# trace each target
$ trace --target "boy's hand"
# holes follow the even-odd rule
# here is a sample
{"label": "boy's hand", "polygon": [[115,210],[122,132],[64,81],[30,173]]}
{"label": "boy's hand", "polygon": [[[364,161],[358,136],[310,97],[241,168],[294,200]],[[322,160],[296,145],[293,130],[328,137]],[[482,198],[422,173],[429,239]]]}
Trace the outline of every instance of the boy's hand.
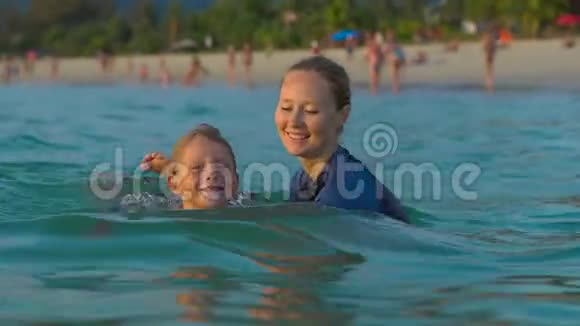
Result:
{"label": "boy's hand", "polygon": [[157,173],[161,173],[164,169],[171,161],[166,159],[162,153],[156,152],[152,152],[154,153],[149,153],[145,155],[139,167],[144,171],[152,171]]}

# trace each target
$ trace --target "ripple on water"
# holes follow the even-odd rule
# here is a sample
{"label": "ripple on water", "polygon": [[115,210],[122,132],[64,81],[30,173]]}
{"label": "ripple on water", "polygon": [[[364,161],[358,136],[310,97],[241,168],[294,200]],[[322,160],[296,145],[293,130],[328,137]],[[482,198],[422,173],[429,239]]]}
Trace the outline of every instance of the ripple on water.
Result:
{"label": "ripple on water", "polygon": [[184,116],[196,116],[194,117],[204,116],[209,114],[212,113],[213,109],[207,106],[201,105],[200,104],[188,103],[182,111]]}
{"label": "ripple on water", "polygon": [[[24,89],[30,94],[43,93],[48,105],[39,108],[38,98],[2,90],[0,154],[0,324],[36,323],[75,324],[167,324],[191,321],[237,324],[262,322],[306,324],[439,324],[443,325],[482,324],[577,324],[579,295],[580,215],[577,185],[579,176],[573,165],[577,157],[578,113],[571,108],[580,98],[558,102],[553,92],[500,91],[493,97],[475,90],[412,90],[396,97],[384,94],[372,98],[365,92],[355,94],[356,108],[348,125],[361,132],[379,120],[395,121],[400,133],[400,153],[411,162],[432,162],[445,173],[464,160],[482,164],[483,175],[472,184],[465,182],[463,190],[477,191],[478,199],[473,201],[451,196],[452,179],[443,179],[443,200],[403,200],[403,204],[431,214],[412,214],[412,227],[366,217],[363,213],[280,205],[284,193],[260,200],[261,207],[209,211],[156,212],[126,216],[118,210],[119,202],[99,199],[86,182],[95,162],[106,162],[111,153],[111,142],[129,143],[134,150],[126,160],[139,161],[143,152],[171,148],[175,130],[192,121],[217,120],[241,154],[240,168],[252,162],[297,162],[283,149],[272,122],[271,103],[275,103],[279,88],[249,90],[212,87],[197,90],[173,88],[160,93],[158,87],[139,89],[121,86],[72,89],[43,86]],[[242,137],[267,124],[264,136]],[[10,101],[23,103],[22,109],[8,111]],[[360,140],[345,134],[345,141],[360,147]],[[158,189],[158,184],[143,184],[141,190]],[[78,108],[79,118],[69,114],[80,103],[87,104]],[[122,193],[135,189],[131,186],[122,188]]]}
{"label": "ripple on water", "polygon": [[164,107],[160,105],[153,104],[149,104],[137,105],[133,104],[128,106],[131,110],[141,111],[156,112],[160,112],[164,110]]}
{"label": "ripple on water", "polygon": [[77,134],[82,137],[89,140],[95,141],[102,144],[107,143],[111,143],[115,142],[119,140],[119,138],[108,135],[99,134],[83,131],[78,131]]}
{"label": "ripple on water", "polygon": [[116,113],[107,113],[99,115],[102,118],[106,120],[112,121],[123,122],[127,122],[134,121],[135,119],[133,116]]}
{"label": "ripple on water", "polygon": [[28,134],[22,134],[10,138],[0,143],[0,146],[4,149],[8,148],[11,149],[20,149],[18,150],[27,149],[25,150],[44,149],[60,150],[71,151],[76,151],[80,150],[80,146],[60,143],[52,142],[46,139],[42,139],[36,136]]}

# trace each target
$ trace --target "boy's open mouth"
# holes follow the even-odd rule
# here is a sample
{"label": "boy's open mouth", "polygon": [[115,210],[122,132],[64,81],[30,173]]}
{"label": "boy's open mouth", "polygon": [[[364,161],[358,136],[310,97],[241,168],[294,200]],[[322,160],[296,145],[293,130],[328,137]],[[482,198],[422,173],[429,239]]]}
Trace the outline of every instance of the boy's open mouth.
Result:
{"label": "boy's open mouth", "polygon": [[225,199],[225,187],[223,186],[213,185],[211,186],[207,186],[199,190],[207,199],[214,201],[222,200]]}

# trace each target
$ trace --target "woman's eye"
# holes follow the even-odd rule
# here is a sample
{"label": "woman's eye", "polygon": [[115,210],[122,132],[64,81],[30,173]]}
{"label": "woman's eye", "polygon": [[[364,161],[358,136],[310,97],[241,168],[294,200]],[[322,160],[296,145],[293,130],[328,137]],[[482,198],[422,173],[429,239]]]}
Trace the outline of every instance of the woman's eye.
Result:
{"label": "woman's eye", "polygon": [[309,114],[315,114],[319,112],[316,107],[312,104],[308,104],[304,106],[304,112],[308,113]]}
{"label": "woman's eye", "polygon": [[306,112],[308,114],[317,114],[319,112],[316,108],[310,107],[306,107],[308,108],[305,108],[304,112]]}
{"label": "woman's eye", "polygon": [[286,111],[291,111],[292,109],[292,107],[290,106],[281,106],[281,108],[280,106],[281,110]]}

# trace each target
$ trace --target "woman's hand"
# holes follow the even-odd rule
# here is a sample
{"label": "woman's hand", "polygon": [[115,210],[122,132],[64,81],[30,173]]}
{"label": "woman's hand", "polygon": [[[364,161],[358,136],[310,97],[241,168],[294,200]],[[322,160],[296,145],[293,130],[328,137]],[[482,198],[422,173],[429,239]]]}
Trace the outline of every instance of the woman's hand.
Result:
{"label": "woman's hand", "polygon": [[164,168],[168,166],[171,161],[166,159],[162,153],[156,152],[152,152],[154,153],[149,153],[145,155],[139,167],[144,171],[152,171],[157,173],[161,173],[164,169]]}

